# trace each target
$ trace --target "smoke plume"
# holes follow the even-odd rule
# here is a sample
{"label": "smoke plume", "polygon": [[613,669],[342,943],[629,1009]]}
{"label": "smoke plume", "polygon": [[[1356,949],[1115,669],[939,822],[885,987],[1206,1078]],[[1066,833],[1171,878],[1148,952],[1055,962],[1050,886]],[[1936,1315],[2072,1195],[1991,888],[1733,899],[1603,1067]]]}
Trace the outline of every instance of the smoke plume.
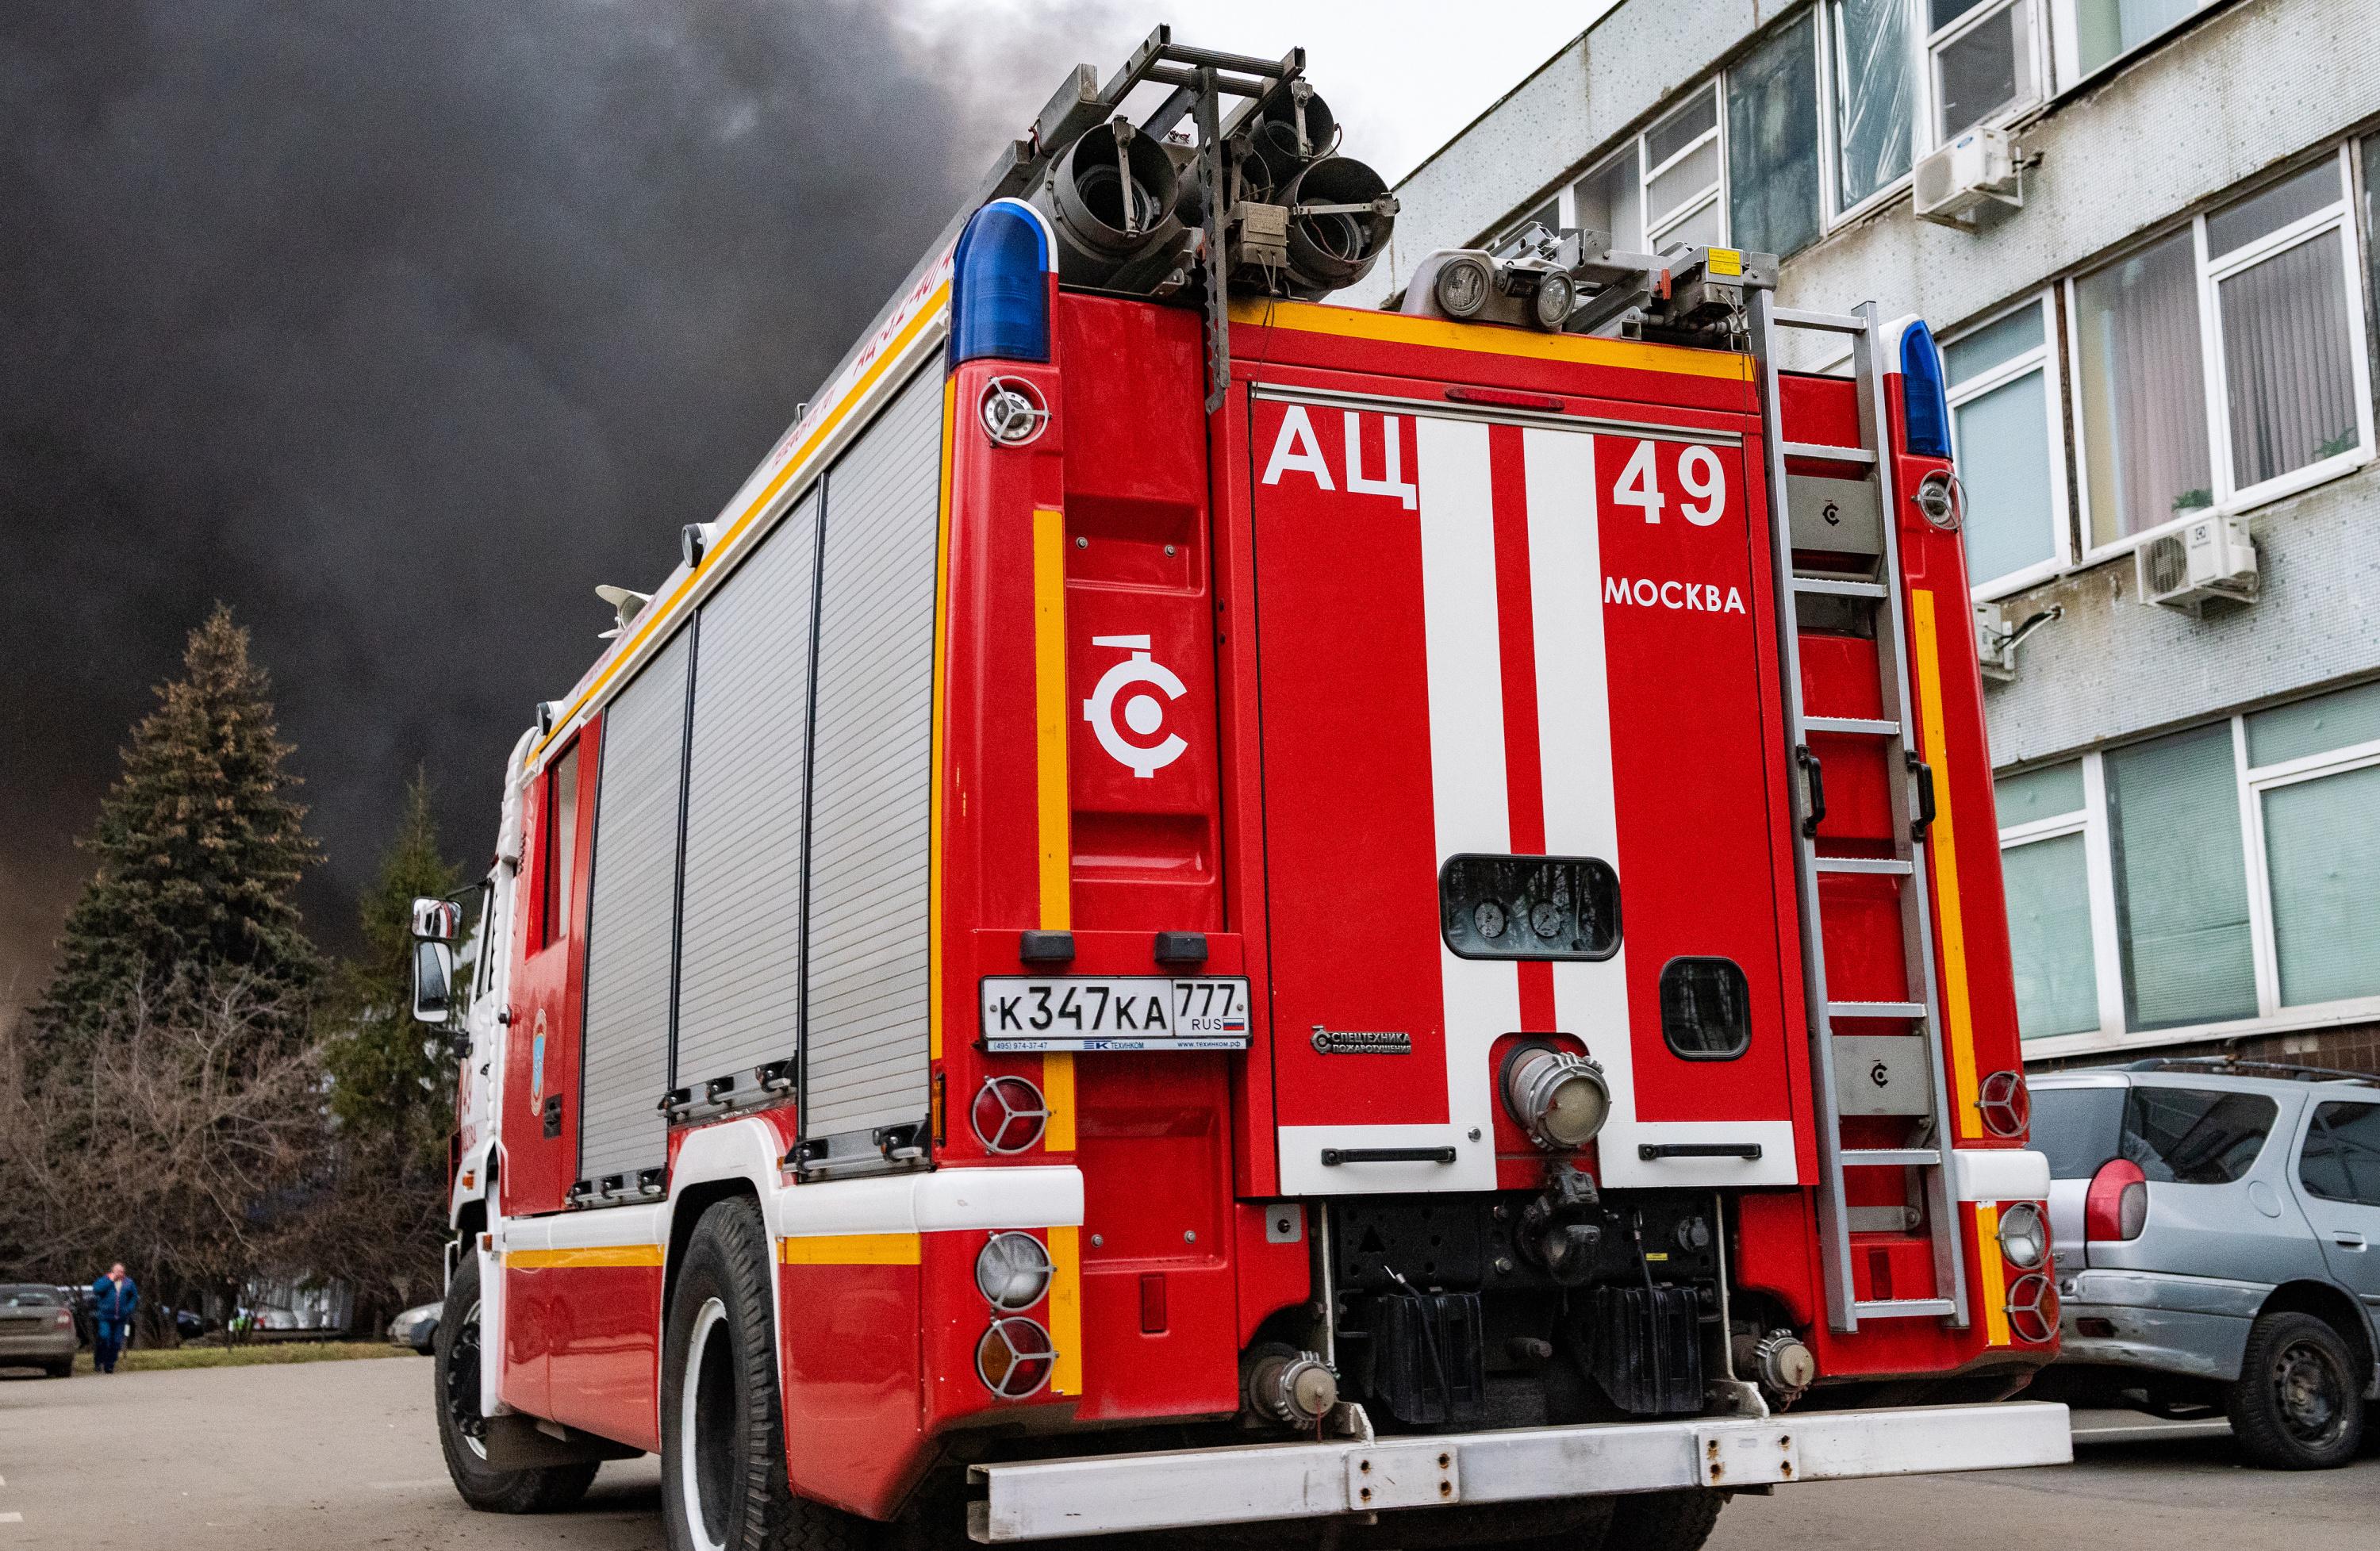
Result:
{"label": "smoke plume", "polygon": [[920,33],[878,5],[824,0],[81,0],[0,8],[0,1005],[38,995],[53,936],[86,867],[71,838],[89,825],[127,729],[177,665],[183,635],[220,598],[253,630],[330,863],[302,897],[317,936],[341,947],[407,774],[427,764],[450,846],[477,863],[492,836],[500,762],[537,700],[564,692],[598,649],[597,581],[649,588],[673,563],[680,524],[712,515],[972,187],[996,143],[1022,127],[1082,47],[1056,11],[1005,30],[995,55]]}

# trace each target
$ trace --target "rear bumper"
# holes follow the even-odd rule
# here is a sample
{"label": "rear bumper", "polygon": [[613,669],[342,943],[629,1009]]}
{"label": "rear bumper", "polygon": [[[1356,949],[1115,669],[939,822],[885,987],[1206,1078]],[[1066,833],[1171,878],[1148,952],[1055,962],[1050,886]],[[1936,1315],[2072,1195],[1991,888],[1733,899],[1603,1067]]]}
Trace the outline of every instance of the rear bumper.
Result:
{"label": "rear bumper", "polygon": [[[2058,1361],[2152,1370],[2228,1382],[2239,1376],[2252,1320],[2272,1290],[2269,1286],[2216,1278],[2121,1270],[2084,1269],[2067,1279],[2064,1287]],[[2084,1319],[2108,1334],[2085,1334],[2080,1327]]]}
{"label": "rear bumper", "polygon": [[78,1351],[78,1341],[73,1329],[54,1331],[46,1330],[35,1333],[0,1335],[0,1366],[29,1365],[73,1358]]}
{"label": "rear bumper", "polygon": [[1394,1509],[1621,1494],[1694,1486],[1745,1487],[1791,1482],[2048,1465],[2072,1459],[2067,1409],[2060,1404],[2016,1403],[1791,1414],[1758,1420],[1716,1418],[1145,1453],[974,1467],[989,1496],[970,1506],[970,1535],[987,1544],[1318,1518]]}

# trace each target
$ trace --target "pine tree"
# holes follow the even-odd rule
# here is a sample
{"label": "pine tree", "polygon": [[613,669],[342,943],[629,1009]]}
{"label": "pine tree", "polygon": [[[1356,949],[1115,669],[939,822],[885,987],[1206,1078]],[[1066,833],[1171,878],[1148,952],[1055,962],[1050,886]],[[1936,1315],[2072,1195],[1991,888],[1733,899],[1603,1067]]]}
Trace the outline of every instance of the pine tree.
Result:
{"label": "pine tree", "polygon": [[47,1055],[57,1056],[138,1001],[156,1012],[184,987],[237,976],[249,981],[260,1001],[285,1007],[317,982],[322,964],[291,895],[305,867],[320,862],[319,847],[301,828],[305,810],[293,797],[300,780],[283,767],[293,748],[278,740],[266,673],[250,661],[248,633],[220,603],[188,638],[182,678],[158,687],[158,708],[137,724],[93,831],[80,842],[95,860],[95,873],[65,923],[60,966],[34,1019]]}
{"label": "pine tree", "polygon": [[395,1141],[403,1157],[442,1156],[454,1088],[453,1052],[435,1031],[413,1021],[410,1012],[411,903],[416,898],[454,894],[463,881],[463,869],[442,854],[426,772],[419,770],[407,785],[396,833],[382,857],[377,878],[360,899],[364,954],[341,965],[334,995],[336,1027],[325,1048],[332,1079],[331,1108],[345,1130],[357,1137]]}

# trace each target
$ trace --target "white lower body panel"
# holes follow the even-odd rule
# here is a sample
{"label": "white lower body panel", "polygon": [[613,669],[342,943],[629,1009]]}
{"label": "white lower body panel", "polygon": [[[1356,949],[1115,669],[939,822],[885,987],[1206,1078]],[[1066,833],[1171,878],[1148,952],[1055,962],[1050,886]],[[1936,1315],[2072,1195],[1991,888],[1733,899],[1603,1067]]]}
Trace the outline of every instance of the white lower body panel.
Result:
{"label": "white lower body panel", "polygon": [[2066,1406],[2022,1402],[1789,1414],[1759,1419],[1710,1418],[1129,1454],[975,1467],[989,1497],[970,1506],[970,1533],[976,1541],[992,1543],[1302,1519],[1386,1509],[1621,1494],[1694,1486],[1741,1487],[1803,1481],[2039,1466],[2070,1462],[2073,1456]]}

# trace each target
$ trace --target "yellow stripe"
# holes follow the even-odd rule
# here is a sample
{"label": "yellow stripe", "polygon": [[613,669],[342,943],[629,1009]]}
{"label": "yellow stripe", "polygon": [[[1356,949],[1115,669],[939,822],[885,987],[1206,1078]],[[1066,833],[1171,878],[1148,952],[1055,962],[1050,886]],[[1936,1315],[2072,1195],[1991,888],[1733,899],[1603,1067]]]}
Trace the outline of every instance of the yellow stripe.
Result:
{"label": "yellow stripe", "polygon": [[[1039,908],[1040,927],[1048,931],[1071,929],[1071,870],[1064,616],[1064,534],[1062,512],[1038,508],[1034,514],[1033,544],[1035,680]],[[1075,1070],[1071,1052],[1050,1052],[1044,1055],[1044,1095],[1050,1112],[1043,1145],[1049,1151],[1072,1151],[1075,1145]]]}
{"label": "yellow stripe", "polygon": [[785,1265],[842,1266],[871,1265],[887,1266],[916,1266],[921,1263],[921,1235],[913,1232],[793,1237],[780,1241],[779,1259]]}
{"label": "yellow stripe", "polygon": [[646,622],[630,638],[629,643],[554,721],[554,731],[540,741],[525,758],[524,769],[532,768],[548,746],[566,731],[578,711],[623,668],[636,661],[649,637],[673,619],[674,612],[714,558],[725,551],[790,481],[804,471],[823,440],[849,415],[880,377],[903,357],[908,345],[948,305],[949,285],[941,285],[854,385],[828,412],[783,467],[705,554],[702,561],[666,599],[647,606],[638,616]]}
{"label": "yellow stripe", "polygon": [[1998,1236],[1998,1210],[1994,1204],[1979,1204],[1975,1209],[1982,1271],[1982,1294],[1988,1343],[1995,1346],[2011,1345],[2009,1319],[2006,1308],[2005,1272]]}
{"label": "yellow stripe", "polygon": [[1293,302],[1245,300],[1232,303],[1232,319],[1238,322],[1351,338],[1459,349],[1480,353],[1615,368],[1653,370],[1742,382],[1752,381],[1753,365],[1748,355],[1568,334],[1557,334],[1340,307]]}
{"label": "yellow stripe", "polygon": [[1947,1021],[1954,1095],[1955,1126],[1960,1138],[1973,1139],[1983,1134],[1976,1100],[1976,1068],[1954,828],[1949,750],[1947,744],[1934,594],[1930,589],[1912,589],[1911,605],[1920,717],[1925,756],[1936,769],[1936,816],[1928,834],[1934,866],[1935,903],[1944,973],[1943,1005]]}
{"label": "yellow stripe", "polygon": [[941,975],[941,905],[943,877],[944,717],[947,698],[948,597],[953,482],[954,479],[955,378],[946,376],[943,401],[936,558],[935,624],[931,724],[929,732],[929,967],[928,971],[929,1060],[941,1060],[943,1049],[943,1018]]}
{"label": "yellow stripe", "polygon": [[628,1245],[506,1251],[504,1265],[520,1269],[660,1267],[663,1263],[663,1250],[657,1244]]}
{"label": "yellow stripe", "polygon": [[1053,1226],[1048,1230],[1048,1247],[1054,1270],[1050,1296],[1050,1331],[1055,1352],[1050,1386],[1054,1394],[1079,1395],[1082,1391],[1079,1228]]}

